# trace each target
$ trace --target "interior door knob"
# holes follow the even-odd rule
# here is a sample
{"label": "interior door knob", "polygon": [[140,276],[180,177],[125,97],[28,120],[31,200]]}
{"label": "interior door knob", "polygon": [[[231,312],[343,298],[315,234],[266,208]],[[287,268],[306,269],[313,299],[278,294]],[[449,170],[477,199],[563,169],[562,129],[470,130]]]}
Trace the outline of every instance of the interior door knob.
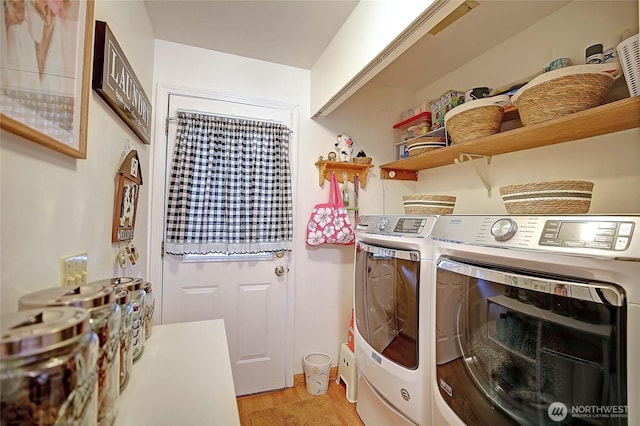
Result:
{"label": "interior door knob", "polygon": [[285,271],[284,267],[281,265],[277,265],[279,266],[276,266],[274,271],[276,276],[280,277],[284,275]]}

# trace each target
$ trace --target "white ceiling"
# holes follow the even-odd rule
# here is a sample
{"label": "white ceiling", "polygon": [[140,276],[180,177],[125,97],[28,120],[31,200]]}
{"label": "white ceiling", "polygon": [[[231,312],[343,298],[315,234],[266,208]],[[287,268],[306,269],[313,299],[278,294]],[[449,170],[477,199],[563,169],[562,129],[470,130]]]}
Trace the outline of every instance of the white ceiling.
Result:
{"label": "white ceiling", "polygon": [[173,42],[310,70],[357,4],[358,0],[296,0],[274,1],[267,0],[253,1],[237,0],[233,1],[211,0],[144,0],[151,24],[156,38]]}
{"label": "white ceiling", "polygon": [[[159,39],[265,61],[307,69],[311,68],[358,3],[358,0],[285,0],[281,1],[261,0],[254,1],[242,0],[144,0],[155,36]],[[378,74],[372,82],[376,84],[414,91],[436,80],[457,67],[472,59],[567,4],[571,0],[520,0],[514,1],[478,0],[481,4],[451,26],[436,35],[426,35]],[[442,46],[456,46],[453,51]]]}

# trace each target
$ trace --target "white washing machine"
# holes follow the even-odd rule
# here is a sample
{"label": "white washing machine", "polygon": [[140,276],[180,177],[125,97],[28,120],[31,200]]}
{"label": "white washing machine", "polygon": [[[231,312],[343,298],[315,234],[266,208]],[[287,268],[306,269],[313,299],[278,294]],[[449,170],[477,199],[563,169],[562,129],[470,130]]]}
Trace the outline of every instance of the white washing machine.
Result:
{"label": "white washing machine", "polygon": [[366,425],[431,425],[430,367],[430,344],[429,326],[432,289],[433,267],[431,232],[436,221],[437,216],[362,216],[356,228],[356,246],[354,300],[355,324],[354,331],[356,364],[358,371],[358,389],[357,412]]}
{"label": "white washing machine", "polygon": [[640,425],[640,369],[637,360],[640,355],[640,216],[510,216],[452,215],[440,217],[433,231],[434,285],[428,298],[431,302],[430,317],[432,342],[431,385],[433,397],[433,425],[607,425]]}

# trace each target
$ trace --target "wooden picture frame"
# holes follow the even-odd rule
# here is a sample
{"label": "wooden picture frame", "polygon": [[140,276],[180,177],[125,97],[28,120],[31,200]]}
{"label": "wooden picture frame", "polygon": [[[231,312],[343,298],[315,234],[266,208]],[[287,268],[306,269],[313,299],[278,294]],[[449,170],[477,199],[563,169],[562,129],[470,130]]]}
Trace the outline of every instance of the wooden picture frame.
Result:
{"label": "wooden picture frame", "polygon": [[117,243],[131,241],[134,236],[134,232],[139,194],[142,183],[142,175],[139,158],[136,150],[131,150],[123,162],[118,172],[112,232],[112,243]]}
{"label": "wooden picture frame", "polygon": [[0,127],[8,131],[74,158],[86,159],[88,101],[90,89],[91,53],[92,44],[94,0],[68,0],[54,4],[43,0],[26,1],[2,0],[1,16],[3,41],[0,58]]}

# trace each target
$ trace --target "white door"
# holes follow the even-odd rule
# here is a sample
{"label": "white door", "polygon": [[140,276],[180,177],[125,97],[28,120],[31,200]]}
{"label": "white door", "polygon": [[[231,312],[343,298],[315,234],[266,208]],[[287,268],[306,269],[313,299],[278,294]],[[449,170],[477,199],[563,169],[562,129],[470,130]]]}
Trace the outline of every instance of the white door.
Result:
{"label": "white door", "polygon": [[[286,333],[287,327],[287,277],[289,256],[285,251],[277,254],[228,256],[186,257],[165,254],[163,260],[163,290],[162,323],[173,323],[223,318],[225,323],[236,394],[243,395],[276,389],[285,388],[287,355]],[[274,119],[292,128],[292,111],[219,100],[215,100],[172,94],[169,98],[169,116],[175,117],[177,109],[181,109],[263,119]],[[177,125],[170,121],[168,131],[165,181],[167,190]]]}

